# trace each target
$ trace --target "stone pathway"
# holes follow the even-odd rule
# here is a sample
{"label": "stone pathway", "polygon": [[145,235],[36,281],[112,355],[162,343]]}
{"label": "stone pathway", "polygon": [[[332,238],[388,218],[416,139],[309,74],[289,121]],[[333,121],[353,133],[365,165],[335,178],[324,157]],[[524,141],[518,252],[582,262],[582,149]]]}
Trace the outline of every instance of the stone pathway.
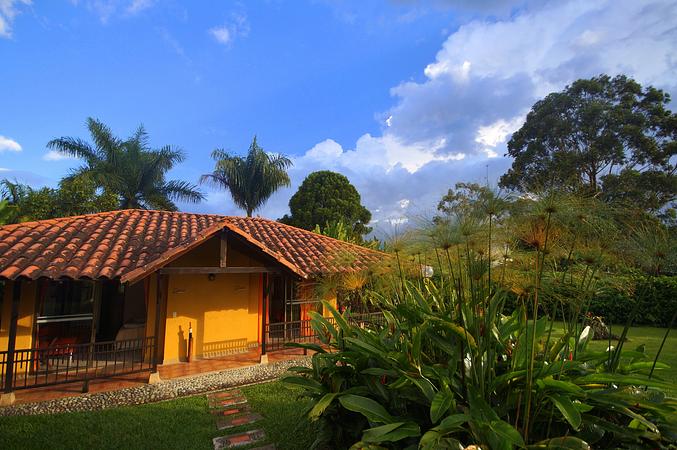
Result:
{"label": "stone pathway", "polygon": [[[240,430],[223,436],[214,438],[213,445],[215,450],[227,449],[253,445],[260,442],[264,442],[266,438],[265,431],[254,427],[263,418],[260,414],[252,412],[245,396],[238,388],[224,391],[207,394],[207,399],[210,413],[217,417],[216,422],[217,429],[229,431],[240,427]],[[275,450],[275,444],[269,444],[252,450]]]}

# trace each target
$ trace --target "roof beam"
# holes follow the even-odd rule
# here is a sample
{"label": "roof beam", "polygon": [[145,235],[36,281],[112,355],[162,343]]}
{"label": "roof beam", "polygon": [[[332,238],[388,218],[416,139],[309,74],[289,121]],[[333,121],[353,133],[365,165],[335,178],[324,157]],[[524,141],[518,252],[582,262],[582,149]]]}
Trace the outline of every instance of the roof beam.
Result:
{"label": "roof beam", "polygon": [[158,270],[159,274],[207,274],[230,273],[238,274],[257,273],[277,273],[281,271],[275,267],[165,267]]}

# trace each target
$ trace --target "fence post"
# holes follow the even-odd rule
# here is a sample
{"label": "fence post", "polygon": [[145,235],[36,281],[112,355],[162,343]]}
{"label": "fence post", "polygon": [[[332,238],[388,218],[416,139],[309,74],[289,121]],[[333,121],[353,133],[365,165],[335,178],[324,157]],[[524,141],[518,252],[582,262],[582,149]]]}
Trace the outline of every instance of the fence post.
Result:
{"label": "fence post", "polygon": [[4,384],[4,392],[0,398],[0,405],[8,405],[14,402],[13,384],[14,372],[14,366],[17,326],[21,293],[21,282],[18,278],[13,281],[13,290],[8,341],[6,368]]}

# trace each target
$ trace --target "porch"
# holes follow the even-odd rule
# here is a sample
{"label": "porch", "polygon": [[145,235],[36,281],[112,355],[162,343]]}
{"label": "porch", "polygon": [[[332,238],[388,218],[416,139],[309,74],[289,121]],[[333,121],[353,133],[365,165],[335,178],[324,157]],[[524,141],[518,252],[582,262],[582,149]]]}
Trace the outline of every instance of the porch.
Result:
{"label": "porch", "polygon": [[[193,361],[189,363],[177,363],[158,366],[158,372],[162,381],[167,381],[250,367],[259,365],[260,355],[256,350],[222,357]],[[78,396],[82,394],[82,385],[78,383],[64,383],[26,389],[15,390],[15,404],[40,402]],[[141,372],[124,375],[116,375],[93,379],[89,383],[88,392],[92,394],[106,392],[117,391],[123,389],[148,385],[148,372]],[[276,351],[269,354],[269,363],[273,363],[296,359],[304,355],[301,349],[287,349],[280,351]]]}

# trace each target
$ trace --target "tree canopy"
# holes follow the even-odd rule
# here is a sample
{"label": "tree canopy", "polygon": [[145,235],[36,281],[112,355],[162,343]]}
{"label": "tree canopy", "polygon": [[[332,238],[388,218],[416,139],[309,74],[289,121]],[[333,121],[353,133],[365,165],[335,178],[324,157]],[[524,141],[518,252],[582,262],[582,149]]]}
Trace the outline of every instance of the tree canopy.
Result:
{"label": "tree canopy", "polygon": [[184,181],[166,180],[166,173],[185,159],[183,152],[169,145],[156,149],[150,148],[148,135],[142,125],[128,138],[123,140],[113,135],[112,131],[99,120],[88,118],[87,125],[93,145],[79,138],[63,137],[49,141],[48,147],[61,153],[82,159],[85,163],[67,178],[72,179],[86,176],[99,188],[118,197],[120,208],[133,208],[178,210],[174,201],[199,202],[204,198],[196,186]]}
{"label": "tree canopy", "polygon": [[353,237],[361,237],[372,230],[367,225],[371,219],[371,212],[361,204],[361,197],[357,190],[344,175],[330,171],[317,171],[308,175],[302,183],[298,190],[289,200],[290,215],[286,215],[279,221],[312,231],[317,226],[327,226],[327,224],[342,222],[348,227]]}
{"label": "tree canopy", "polygon": [[213,173],[203,175],[200,180],[201,183],[209,183],[215,186],[229,191],[234,202],[238,207],[245,210],[248,217],[252,216],[253,212],[262,207],[275,191],[281,187],[290,185],[290,180],[286,170],[292,165],[291,160],[283,155],[274,155],[268,153],[258,145],[256,136],[254,136],[246,157],[234,156],[221,149],[213,150],[212,157],[216,163]]}
{"label": "tree canopy", "polygon": [[38,220],[77,215],[113,210],[118,208],[118,197],[113,193],[97,189],[96,184],[87,175],[74,178],[66,178],[62,180],[57,188],[44,187],[39,189],[5,179],[0,182],[0,223],[16,223],[31,220]]}
{"label": "tree canopy", "polygon": [[651,86],[643,87],[631,78],[621,75],[611,78],[607,74],[589,79],[581,79],[568,86],[561,92],[553,93],[534,104],[523,125],[508,142],[508,154],[515,159],[512,166],[499,182],[502,187],[528,192],[554,188],[594,195],[602,195],[611,200],[620,200],[642,206],[655,214],[670,208],[677,192],[674,157],[677,153],[677,115],[666,108],[671,99],[668,94]]}

